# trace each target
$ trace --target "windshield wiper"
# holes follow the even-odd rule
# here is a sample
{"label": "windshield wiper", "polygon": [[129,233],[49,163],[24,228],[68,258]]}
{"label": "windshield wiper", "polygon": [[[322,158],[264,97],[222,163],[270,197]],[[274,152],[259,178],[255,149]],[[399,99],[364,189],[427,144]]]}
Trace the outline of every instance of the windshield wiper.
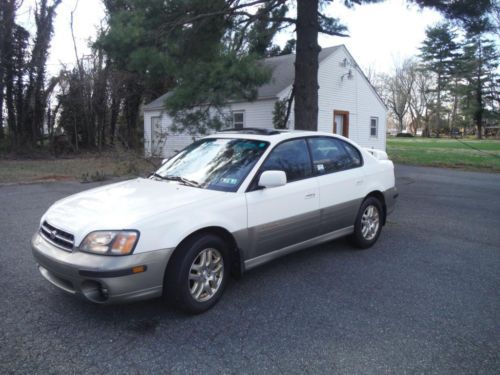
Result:
{"label": "windshield wiper", "polygon": [[160,175],[155,172],[154,172],[148,177],[155,177],[161,179],[166,179],[161,175]]}
{"label": "windshield wiper", "polygon": [[197,187],[201,186],[200,185],[199,183],[193,180],[187,179],[183,177],[179,176],[173,176],[169,175],[163,176],[153,172],[152,176],[165,180],[176,181],[188,186]]}

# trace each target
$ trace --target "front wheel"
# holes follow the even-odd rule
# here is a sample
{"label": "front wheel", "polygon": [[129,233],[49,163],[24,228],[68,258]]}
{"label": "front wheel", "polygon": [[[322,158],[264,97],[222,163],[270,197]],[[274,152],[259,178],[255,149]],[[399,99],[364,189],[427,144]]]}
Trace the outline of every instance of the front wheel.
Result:
{"label": "front wheel", "polygon": [[229,264],[227,246],[224,241],[215,235],[207,234],[202,234],[189,239],[177,249],[167,268],[164,285],[165,297],[176,307],[190,313],[197,314],[207,310],[217,303],[223,292],[229,273]]}
{"label": "front wheel", "polygon": [[371,247],[377,240],[381,232],[382,226],[383,209],[382,205],[378,199],[374,197],[368,197],[362,204],[357,215],[354,227],[354,232],[351,236],[351,240],[354,245],[359,248],[364,249]]}

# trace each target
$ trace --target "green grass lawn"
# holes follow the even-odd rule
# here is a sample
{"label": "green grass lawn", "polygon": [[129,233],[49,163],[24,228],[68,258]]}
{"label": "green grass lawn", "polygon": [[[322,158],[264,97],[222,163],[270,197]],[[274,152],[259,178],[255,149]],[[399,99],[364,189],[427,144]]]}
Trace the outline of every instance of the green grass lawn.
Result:
{"label": "green grass lawn", "polygon": [[454,139],[400,138],[389,137],[387,140],[387,151],[391,159],[396,163],[429,166],[456,168],[496,172],[500,172],[500,140],[483,140],[461,139],[460,142]]}

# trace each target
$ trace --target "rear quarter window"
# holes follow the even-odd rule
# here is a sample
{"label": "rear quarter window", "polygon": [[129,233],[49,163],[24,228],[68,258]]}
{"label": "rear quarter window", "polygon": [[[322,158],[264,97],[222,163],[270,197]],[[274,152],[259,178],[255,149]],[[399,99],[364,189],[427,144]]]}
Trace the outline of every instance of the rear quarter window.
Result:
{"label": "rear quarter window", "polygon": [[309,144],[313,161],[313,168],[315,173],[321,175],[358,167],[362,166],[362,160],[360,152],[355,147],[344,141],[335,138],[323,137],[313,137],[308,139]]}

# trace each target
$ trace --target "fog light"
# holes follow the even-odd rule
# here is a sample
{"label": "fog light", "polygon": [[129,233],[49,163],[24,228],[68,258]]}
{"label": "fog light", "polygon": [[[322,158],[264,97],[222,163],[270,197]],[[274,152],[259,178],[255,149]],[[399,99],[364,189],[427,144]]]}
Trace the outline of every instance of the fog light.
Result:
{"label": "fog light", "polygon": [[108,298],[109,294],[109,292],[107,288],[103,287],[102,286],[101,284],[100,292],[103,298],[106,299]]}

